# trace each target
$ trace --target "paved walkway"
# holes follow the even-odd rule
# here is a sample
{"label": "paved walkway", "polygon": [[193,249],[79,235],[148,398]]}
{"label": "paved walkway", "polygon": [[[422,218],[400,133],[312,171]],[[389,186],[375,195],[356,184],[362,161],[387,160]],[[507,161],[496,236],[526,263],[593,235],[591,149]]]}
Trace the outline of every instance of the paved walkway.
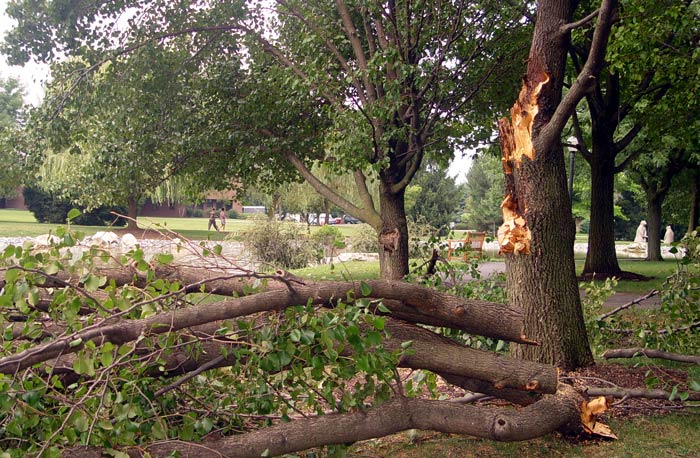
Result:
{"label": "paved walkway", "polygon": [[[641,296],[635,293],[618,292],[609,297],[604,303],[602,307],[611,308],[615,308],[629,303],[637,299]],[[479,272],[482,276],[482,278],[488,278],[494,275],[505,272],[505,262],[501,261],[489,261],[479,265]],[[656,295],[638,304],[635,304],[634,307],[646,309],[657,308],[661,305],[661,297]],[[581,291],[581,296],[585,295],[582,289]]]}

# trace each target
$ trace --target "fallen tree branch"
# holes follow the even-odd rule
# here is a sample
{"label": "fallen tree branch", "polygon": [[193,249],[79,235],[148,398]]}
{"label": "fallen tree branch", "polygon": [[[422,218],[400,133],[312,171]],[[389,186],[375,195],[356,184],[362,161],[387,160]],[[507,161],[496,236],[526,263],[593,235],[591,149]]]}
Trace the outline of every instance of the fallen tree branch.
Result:
{"label": "fallen tree branch", "polygon": [[[178,453],[183,457],[217,456],[222,455],[231,458],[256,458],[262,455],[277,456],[324,445],[339,444],[385,436],[411,429],[431,430],[452,434],[463,434],[500,441],[520,441],[542,436],[561,429],[576,429],[580,423],[580,404],[584,399],[569,385],[561,385],[556,394],[547,396],[532,405],[518,410],[500,407],[463,405],[453,402],[397,397],[379,405],[352,412],[326,415],[284,423],[252,432],[204,442],[200,444],[171,440],[124,450],[133,458],[146,456],[163,457]],[[70,458],[101,458],[102,449],[96,448],[75,447],[64,452],[63,456]]]}
{"label": "fallen tree branch", "polygon": [[[297,285],[285,284],[284,289],[278,289],[257,294],[165,312],[141,320],[125,320],[120,317],[111,317],[75,333],[0,359],[0,373],[10,374],[61,355],[79,351],[88,340],[100,344],[107,341],[119,345],[136,340],[140,335],[156,335],[217,321],[232,319],[261,312],[280,311],[288,307],[309,302],[322,305],[331,304],[341,298],[360,298],[369,286],[372,298],[390,298],[403,304],[404,308],[392,310],[392,315],[402,319],[403,311],[407,309],[408,321],[421,322],[420,317],[425,317],[430,325],[436,318],[450,322],[467,332],[520,343],[532,343],[522,333],[522,311],[505,305],[476,300],[467,300],[414,285],[393,281],[370,281],[365,283],[325,282]],[[386,305],[391,311],[393,302],[388,301]]]}
{"label": "fallen tree branch", "polygon": [[631,307],[644,301],[660,293],[661,292],[657,290],[653,290],[643,296],[641,296],[625,304],[621,305],[610,311],[599,316],[597,320],[602,320],[606,319],[615,314],[621,311]]}
{"label": "fallen tree branch", "polygon": [[700,364],[700,356],[675,353],[658,350],[635,347],[637,348],[615,349],[607,350],[602,356],[607,359],[618,358],[631,358],[637,356],[645,356],[649,358],[654,358],[670,360],[695,364]]}
{"label": "fallen tree branch", "polygon": [[[615,388],[604,388],[590,387],[586,389],[586,394],[589,396],[602,396],[620,398],[634,398],[657,399],[665,399],[670,400],[672,393],[664,390],[658,389],[628,388],[619,387]],[[700,401],[700,392],[689,391],[687,401]],[[673,400],[680,400],[678,394]]]}

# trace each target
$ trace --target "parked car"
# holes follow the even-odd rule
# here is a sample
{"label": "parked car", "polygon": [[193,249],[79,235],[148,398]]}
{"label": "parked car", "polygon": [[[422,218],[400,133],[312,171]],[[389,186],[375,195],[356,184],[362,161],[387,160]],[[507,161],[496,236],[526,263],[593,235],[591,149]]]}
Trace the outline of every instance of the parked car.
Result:
{"label": "parked car", "polygon": [[350,215],[344,215],[342,221],[346,224],[356,224],[360,223],[360,220]]}

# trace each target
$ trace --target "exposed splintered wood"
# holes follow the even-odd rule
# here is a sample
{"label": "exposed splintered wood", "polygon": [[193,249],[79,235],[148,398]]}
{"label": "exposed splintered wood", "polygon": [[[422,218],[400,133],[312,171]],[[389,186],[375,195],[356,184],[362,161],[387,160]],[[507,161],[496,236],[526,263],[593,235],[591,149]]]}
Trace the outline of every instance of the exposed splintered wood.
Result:
{"label": "exposed splintered wood", "polygon": [[498,231],[499,253],[529,254],[530,248],[531,233],[525,217],[526,208],[520,208],[519,202],[523,201],[522,196],[518,196],[514,185],[509,177],[513,174],[513,170],[520,167],[525,157],[531,160],[535,160],[535,151],[532,141],[532,127],[536,116],[539,111],[537,99],[542,88],[549,80],[548,74],[543,73],[538,79],[531,81],[525,80],[517,101],[510,111],[512,122],[505,118],[501,118],[498,123],[502,153],[502,161],[504,172],[506,176],[506,196],[501,206],[504,221]]}
{"label": "exposed splintered wood", "polygon": [[531,233],[528,227],[525,218],[518,213],[517,204],[513,201],[510,195],[506,197],[501,205],[504,223],[499,228],[498,232],[499,250],[500,254],[508,253],[517,254],[530,254],[530,247]]}

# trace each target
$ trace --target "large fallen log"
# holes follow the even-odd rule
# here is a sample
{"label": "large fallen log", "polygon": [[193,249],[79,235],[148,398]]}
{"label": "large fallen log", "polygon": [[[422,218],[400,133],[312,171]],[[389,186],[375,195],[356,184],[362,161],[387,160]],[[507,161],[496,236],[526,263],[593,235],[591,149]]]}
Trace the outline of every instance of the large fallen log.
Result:
{"label": "large fallen log", "polygon": [[[580,408],[583,398],[568,385],[561,385],[555,395],[546,396],[532,405],[519,409],[496,407],[463,405],[453,402],[397,397],[382,404],[353,412],[333,414],[293,421],[251,432],[196,444],[179,441],[166,441],[124,450],[131,457],[167,457],[176,452],[183,458],[223,456],[231,458],[255,458],[264,455],[275,456],[297,452],[318,446],[347,443],[385,436],[411,429],[432,430],[447,433],[468,435],[500,441],[520,441],[542,436],[554,431],[565,429],[580,429]],[[76,447],[65,452],[63,457],[76,458],[97,458],[102,456],[103,449]]]}

